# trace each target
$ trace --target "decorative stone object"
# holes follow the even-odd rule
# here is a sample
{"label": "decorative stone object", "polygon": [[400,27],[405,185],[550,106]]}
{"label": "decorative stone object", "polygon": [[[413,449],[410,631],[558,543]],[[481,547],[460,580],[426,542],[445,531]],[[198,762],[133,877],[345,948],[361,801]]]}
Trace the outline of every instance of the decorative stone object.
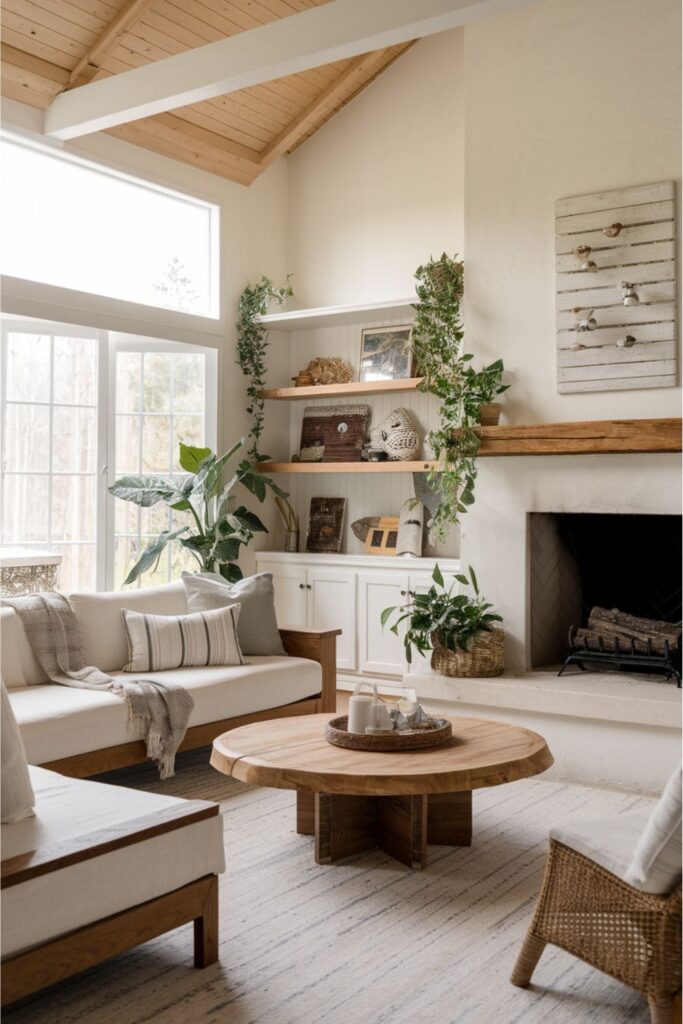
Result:
{"label": "decorative stone object", "polygon": [[674,214],[674,183],[661,182],[557,200],[555,206],[557,391],[562,393],[669,387],[676,385],[676,222]]}
{"label": "decorative stone object", "polygon": [[424,506],[416,497],[404,501],[400,511],[398,537],[396,548],[396,556],[406,556],[421,557],[423,544]]}
{"label": "decorative stone object", "polygon": [[394,410],[375,428],[371,432],[371,445],[373,450],[383,450],[388,456],[390,460],[409,461],[416,459],[420,445],[420,439],[409,411],[404,408]]}

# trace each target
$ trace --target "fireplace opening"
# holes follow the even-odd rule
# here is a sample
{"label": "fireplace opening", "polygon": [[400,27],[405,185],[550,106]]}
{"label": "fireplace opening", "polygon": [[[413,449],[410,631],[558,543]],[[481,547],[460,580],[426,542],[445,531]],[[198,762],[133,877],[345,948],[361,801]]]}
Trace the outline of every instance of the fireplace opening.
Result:
{"label": "fireplace opening", "polygon": [[[580,630],[578,643],[597,653],[595,664],[603,663],[602,654],[617,654],[620,670],[646,671],[655,669],[658,656],[668,652],[680,666],[680,645],[671,641],[677,630],[668,630],[665,624],[681,624],[681,517],[673,515],[600,514],[584,513],[531,513],[529,517],[529,572],[530,662],[532,668],[560,667],[570,649],[569,636],[572,626]],[[594,609],[617,610],[624,615],[658,621],[662,625],[655,630],[654,639],[646,636],[635,642],[596,636],[594,629],[596,616],[590,617]],[[645,664],[648,651],[653,655],[651,665]],[[641,654],[643,658],[629,658],[630,653]]]}

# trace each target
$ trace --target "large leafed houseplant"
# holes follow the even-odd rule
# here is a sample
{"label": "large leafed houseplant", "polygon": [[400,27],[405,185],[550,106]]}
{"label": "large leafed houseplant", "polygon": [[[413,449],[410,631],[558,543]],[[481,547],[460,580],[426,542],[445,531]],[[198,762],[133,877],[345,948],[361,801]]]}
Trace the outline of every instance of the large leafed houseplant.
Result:
{"label": "large leafed houseplant", "polygon": [[242,503],[235,492],[241,484],[262,503],[269,489],[281,497],[287,496],[271,479],[259,473],[253,461],[242,458],[232,471],[226,483],[222,482],[227,465],[243,446],[244,440],[240,439],[228,452],[219,457],[208,448],[199,448],[180,444],[180,465],[187,475],[180,479],[156,475],[128,475],[117,480],[109,489],[114,496],[144,508],[163,503],[178,514],[187,516],[187,522],[179,527],[162,532],[145,548],[125,579],[125,585],[134,582],[140,575],[156,566],[162,553],[169,543],[179,544],[195,558],[201,571],[218,572],[231,583],[242,578],[242,572],[237,562],[241,547],[250,543],[255,532],[268,532],[260,519]]}

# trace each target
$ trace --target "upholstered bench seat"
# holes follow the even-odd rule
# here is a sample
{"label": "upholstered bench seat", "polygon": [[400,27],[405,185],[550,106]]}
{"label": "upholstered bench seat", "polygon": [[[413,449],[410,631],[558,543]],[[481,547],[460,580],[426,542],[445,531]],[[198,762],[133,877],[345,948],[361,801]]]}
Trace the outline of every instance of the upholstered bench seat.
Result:
{"label": "upholstered bench seat", "polygon": [[[220,874],[224,869],[222,819],[219,813],[185,825],[181,820],[160,834],[41,873],[2,889],[2,955],[4,959],[178,889],[199,879]],[[34,766],[29,770],[36,797],[36,816],[2,826],[3,877],[10,864],[35,851],[29,862],[49,855],[58,864],[61,852],[112,840],[115,846],[117,836],[155,825],[166,816],[191,812],[198,803],[117,786],[69,778]]]}
{"label": "upholstered bench seat", "polygon": [[[550,838],[582,854],[623,880],[625,880],[637,845],[650,818],[650,809],[600,818],[572,820],[550,829]],[[654,888],[648,888],[646,884],[635,886],[643,891],[650,892],[658,892],[657,883],[653,882]]]}
{"label": "upholstered bench seat", "polygon": [[[42,764],[73,755],[126,743],[130,738],[127,727],[127,709],[124,701],[113,694],[44,683],[11,689],[12,706],[21,731],[29,764]],[[321,664],[303,658],[280,656],[262,657],[252,656],[242,666],[187,668],[140,674],[147,679],[176,682],[190,692],[195,704],[189,723],[190,727],[263,711],[302,700],[320,692],[322,684]],[[128,673],[112,672],[113,676],[135,677]]]}

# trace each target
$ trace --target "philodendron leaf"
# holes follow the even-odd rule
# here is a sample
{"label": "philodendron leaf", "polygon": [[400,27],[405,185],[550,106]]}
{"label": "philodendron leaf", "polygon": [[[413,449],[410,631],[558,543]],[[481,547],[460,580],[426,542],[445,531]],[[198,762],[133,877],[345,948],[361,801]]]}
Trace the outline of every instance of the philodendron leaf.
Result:
{"label": "philodendron leaf", "polygon": [[392,606],[387,608],[382,611],[381,616],[381,623],[382,627],[384,627],[392,613],[396,610],[396,606]]}
{"label": "philodendron leaf", "polygon": [[145,475],[147,476],[129,475],[121,478],[109,487],[109,491],[113,496],[136,504],[142,507],[149,507],[167,499],[179,500],[180,496],[174,483],[161,476]]}
{"label": "philodendron leaf", "polygon": [[175,531],[166,531],[162,533],[151,543],[145,548],[139,560],[133,567],[124,581],[124,585],[134,582],[141,574],[157,563],[164,549],[168,543],[186,531],[187,526]]}
{"label": "philodendron leaf", "polygon": [[240,527],[251,532],[269,532],[258,517],[243,506],[240,506],[233,514],[234,519],[238,521]]}
{"label": "philodendron leaf", "polygon": [[237,582],[243,578],[243,574],[239,566],[235,563],[225,563],[220,565],[220,573],[224,578],[230,582]]}
{"label": "philodendron leaf", "polygon": [[433,580],[438,586],[443,587],[444,585],[444,579],[438,564],[436,564],[433,571],[432,576]]}
{"label": "philodendron leaf", "polygon": [[474,570],[472,566],[469,567],[469,572],[472,583],[473,588],[476,594],[479,594],[478,582]]}
{"label": "philodendron leaf", "polygon": [[214,549],[213,555],[219,562],[231,562],[238,557],[241,542],[236,538],[227,538],[219,542]]}
{"label": "philodendron leaf", "polygon": [[196,447],[186,445],[180,441],[179,448],[180,452],[179,459],[180,466],[187,472],[193,474],[197,473],[202,462],[212,453],[210,448]]}

